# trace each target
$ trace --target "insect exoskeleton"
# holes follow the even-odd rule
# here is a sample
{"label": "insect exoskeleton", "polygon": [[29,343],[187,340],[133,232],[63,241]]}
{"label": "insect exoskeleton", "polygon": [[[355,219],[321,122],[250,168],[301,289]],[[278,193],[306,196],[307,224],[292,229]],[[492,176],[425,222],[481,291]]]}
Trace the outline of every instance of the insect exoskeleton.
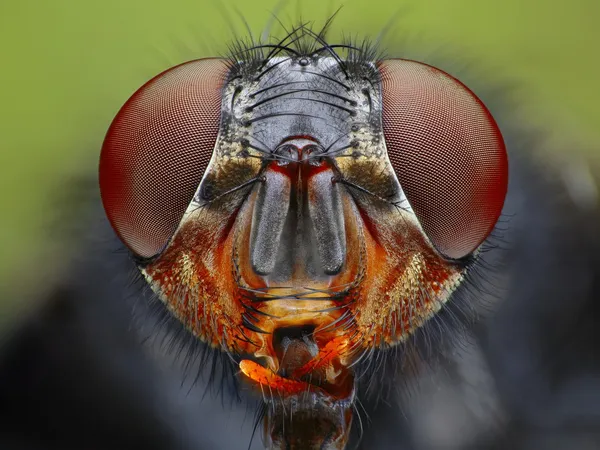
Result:
{"label": "insect exoskeleton", "polygon": [[[246,382],[259,388],[268,406],[264,425],[271,448],[344,448],[349,438],[360,367],[368,366],[375,350],[394,346],[402,342],[440,310],[459,285],[500,216],[507,188],[508,164],[502,136],[492,116],[475,94],[451,75],[423,63],[404,59],[378,60],[369,46],[327,45],[318,34],[302,29],[273,45],[257,45],[240,49],[228,59],[200,59],[176,66],[151,79],[128,100],[111,125],[103,147],[100,164],[100,185],[106,214],[157,295],[194,336],[232,356]],[[314,46],[294,46],[299,33]]]}

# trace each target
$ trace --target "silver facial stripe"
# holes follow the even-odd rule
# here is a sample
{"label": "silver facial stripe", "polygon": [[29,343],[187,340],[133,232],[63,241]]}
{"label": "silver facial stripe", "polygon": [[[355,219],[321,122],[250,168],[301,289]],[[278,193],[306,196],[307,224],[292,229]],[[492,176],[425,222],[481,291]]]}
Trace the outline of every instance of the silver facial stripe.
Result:
{"label": "silver facial stripe", "polygon": [[291,179],[280,172],[268,171],[258,191],[256,204],[253,213],[251,239],[251,263],[254,271],[261,275],[268,275],[274,270],[282,234],[290,206],[291,186]]}

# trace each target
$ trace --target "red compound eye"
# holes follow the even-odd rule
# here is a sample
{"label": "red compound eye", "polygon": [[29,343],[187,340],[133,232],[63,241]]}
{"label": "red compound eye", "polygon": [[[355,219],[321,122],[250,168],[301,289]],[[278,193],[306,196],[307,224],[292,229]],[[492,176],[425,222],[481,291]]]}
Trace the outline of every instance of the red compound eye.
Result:
{"label": "red compound eye", "polygon": [[425,232],[439,252],[450,258],[461,258],[473,252],[489,235],[496,223],[503,207],[508,181],[508,164],[506,151],[502,136],[492,116],[480,100],[464,85],[443,71],[421,63],[399,59],[380,62],[379,67],[382,76],[383,128],[389,158],[404,192]]}
{"label": "red compound eye", "polygon": [[111,124],[102,148],[99,172],[100,189],[104,208],[111,224],[124,243],[138,256],[146,258],[156,255],[163,249],[179,224],[201,181],[212,155],[219,131],[222,91],[227,71],[225,61],[218,59],[201,59],[176,66],[156,76],[140,88],[123,106]]}

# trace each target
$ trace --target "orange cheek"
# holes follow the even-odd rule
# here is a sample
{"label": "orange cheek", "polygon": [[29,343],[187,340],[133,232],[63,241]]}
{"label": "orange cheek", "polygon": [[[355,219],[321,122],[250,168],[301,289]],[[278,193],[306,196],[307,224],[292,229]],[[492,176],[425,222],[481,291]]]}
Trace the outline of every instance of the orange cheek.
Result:
{"label": "orange cheek", "polygon": [[[237,325],[241,320],[242,309],[236,297],[238,290],[231,262],[232,246],[231,226],[227,218],[221,217],[217,221],[207,213],[201,211],[183,224],[165,252],[157,259],[144,268],[143,272],[153,288],[174,316],[180,321],[196,336],[215,347],[224,346],[231,350],[237,349],[236,338],[242,337]],[[222,224],[215,227],[215,223]]]}
{"label": "orange cheek", "polygon": [[396,220],[384,219],[371,219],[372,215],[368,215],[361,211],[364,227],[364,239],[367,262],[364,280],[360,287],[359,297],[352,309],[355,313],[357,326],[362,332],[364,346],[377,345],[382,341],[391,346],[403,341],[437,312],[447,300],[462,278],[462,269],[441,257],[427,242],[416,226],[411,226],[411,222],[403,219],[396,213]]}

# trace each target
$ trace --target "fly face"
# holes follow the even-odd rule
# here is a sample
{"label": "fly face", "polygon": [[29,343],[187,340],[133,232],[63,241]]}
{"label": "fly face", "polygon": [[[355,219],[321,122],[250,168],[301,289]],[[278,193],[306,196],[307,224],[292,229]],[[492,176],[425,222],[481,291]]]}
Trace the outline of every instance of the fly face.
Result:
{"label": "fly face", "polygon": [[[449,75],[431,66],[408,60],[376,60],[371,49],[347,47],[344,59],[316,33],[302,27],[276,44],[243,49],[229,59],[204,59],[181,64],[155,77],[136,92],[116,116],[106,138],[100,162],[100,184],[105,210],[115,230],[133,253],[146,280],[175,317],[197,338],[233,356],[246,383],[261,389],[266,405],[265,429],[268,448],[312,448],[343,449],[348,441],[361,371],[377,353],[405,341],[443,307],[460,284],[501,213],[507,186],[507,156],[499,130],[486,108],[470,90]],[[293,45],[312,40],[313,46]]]}

